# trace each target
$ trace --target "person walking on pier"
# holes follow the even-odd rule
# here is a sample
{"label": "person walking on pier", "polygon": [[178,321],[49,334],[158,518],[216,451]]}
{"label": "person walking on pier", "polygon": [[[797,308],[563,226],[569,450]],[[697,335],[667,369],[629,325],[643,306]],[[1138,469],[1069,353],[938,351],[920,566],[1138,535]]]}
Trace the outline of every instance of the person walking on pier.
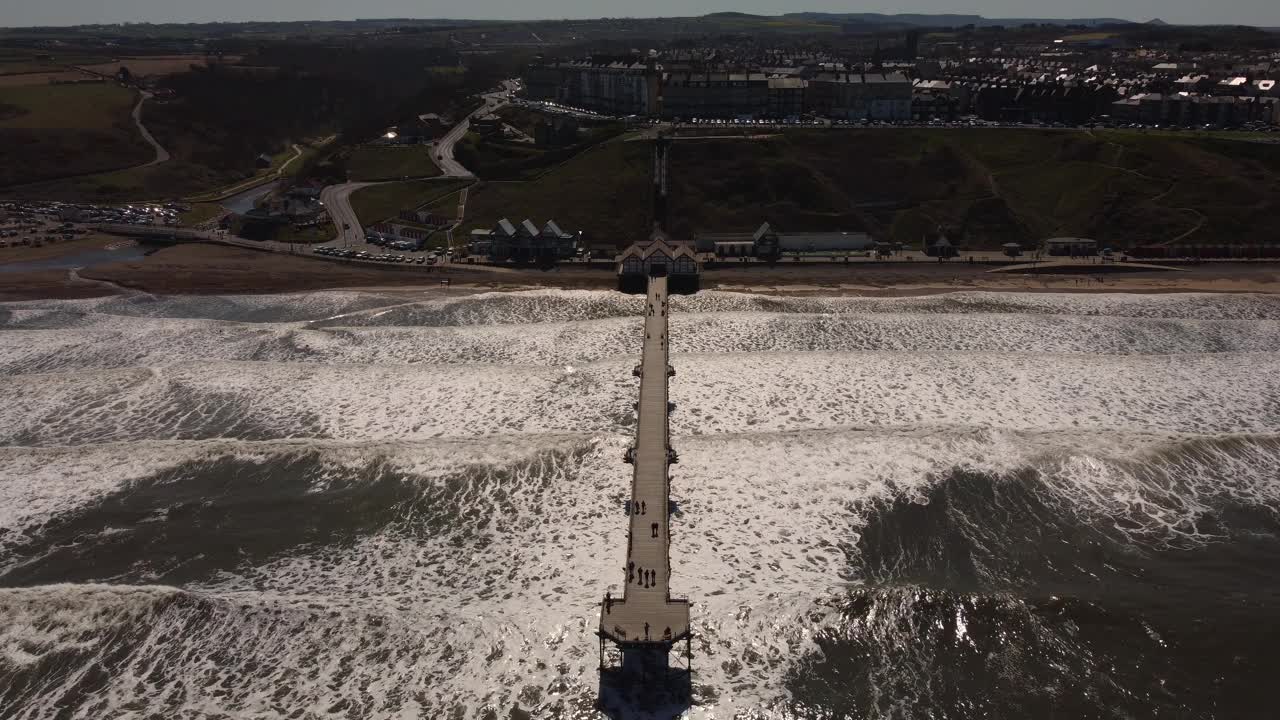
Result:
{"label": "person walking on pier", "polygon": [[645,501],[642,500],[640,504],[640,508],[641,508],[640,514],[646,514],[647,512],[646,505]]}
{"label": "person walking on pier", "polygon": [[644,625],[645,639],[649,641],[649,639],[650,629],[649,631],[650,626],[648,622],[647,621]]}
{"label": "person walking on pier", "polygon": [[627,568],[628,585],[634,581],[635,565],[634,561],[629,561]]}

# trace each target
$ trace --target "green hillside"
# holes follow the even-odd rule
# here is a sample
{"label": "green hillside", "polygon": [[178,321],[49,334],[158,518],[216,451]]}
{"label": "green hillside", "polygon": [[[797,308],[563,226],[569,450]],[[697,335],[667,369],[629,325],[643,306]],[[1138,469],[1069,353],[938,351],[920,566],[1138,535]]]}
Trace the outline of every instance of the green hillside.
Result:
{"label": "green hillside", "polygon": [[[783,231],[865,230],[884,238],[918,245],[921,235],[942,225],[952,229],[967,246],[979,248],[1062,235],[1092,236],[1109,245],[1126,247],[1183,238],[1203,243],[1230,243],[1275,237],[1275,218],[1280,216],[1280,146],[1166,134],[978,130],[857,130],[790,133],[763,141],[678,141],[671,150],[673,232],[686,237],[696,232],[748,231],[767,220]],[[651,222],[650,142],[618,142],[602,146],[533,182],[481,184],[471,190],[467,227],[489,226],[500,217],[559,220],[563,227],[586,230],[594,239],[625,243],[645,233]]]}
{"label": "green hillside", "polygon": [[108,83],[70,85],[32,85],[0,88],[0,186],[32,182],[53,178],[124,168],[144,163],[154,158],[154,151],[143,139],[130,115],[137,98],[136,92]]}

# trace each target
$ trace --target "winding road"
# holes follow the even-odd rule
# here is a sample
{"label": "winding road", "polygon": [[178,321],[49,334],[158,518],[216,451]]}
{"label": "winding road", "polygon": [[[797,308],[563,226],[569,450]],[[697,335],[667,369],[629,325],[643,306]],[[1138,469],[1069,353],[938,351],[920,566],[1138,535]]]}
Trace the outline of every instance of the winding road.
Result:
{"label": "winding road", "polygon": [[446,177],[461,178],[474,178],[473,174],[454,158],[454,147],[468,132],[471,120],[478,116],[496,111],[507,104],[508,81],[504,81],[503,89],[483,95],[484,103],[454,126],[445,136],[438,141],[434,149],[434,160]]}
{"label": "winding road", "polygon": [[[432,158],[443,173],[436,179],[472,179],[476,176],[454,158],[454,146],[466,135],[472,118],[495,111],[507,104],[506,94],[512,86],[510,81],[504,81],[502,89],[483,95],[484,103],[457,123],[432,149]],[[350,202],[350,197],[356,190],[384,183],[368,182],[351,182],[327,187],[322,190],[321,197],[338,232],[338,238],[326,244],[339,247],[359,246],[365,244],[365,232]]]}
{"label": "winding road", "polygon": [[350,203],[350,196],[357,190],[379,184],[368,182],[358,182],[327,186],[321,191],[321,200],[327,209],[338,232],[338,237],[333,241],[325,244],[340,247],[347,247],[364,244],[365,234],[357,215]]}

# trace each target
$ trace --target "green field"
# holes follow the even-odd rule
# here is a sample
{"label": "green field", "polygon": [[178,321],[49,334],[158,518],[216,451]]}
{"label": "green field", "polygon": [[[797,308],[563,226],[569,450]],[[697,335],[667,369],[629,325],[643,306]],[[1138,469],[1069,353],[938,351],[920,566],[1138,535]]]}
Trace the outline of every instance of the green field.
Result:
{"label": "green field", "polygon": [[226,184],[230,178],[206,167],[178,160],[172,160],[164,164],[53,180],[7,189],[0,189],[0,196],[84,202],[163,201],[180,200],[208,188]]}
{"label": "green field", "polygon": [[191,205],[191,210],[181,214],[180,221],[183,226],[195,226],[218,217],[227,212],[222,206],[216,203],[196,203]]}
{"label": "green field", "polygon": [[61,72],[63,68],[53,62],[25,59],[14,59],[0,60],[0,75],[8,75],[51,72]]}
{"label": "green field", "polygon": [[353,149],[346,160],[349,177],[354,181],[376,181],[439,176],[440,171],[430,157],[431,148],[420,146],[395,147],[364,146]]}
{"label": "green field", "polygon": [[52,178],[73,176],[139,165],[154,158],[154,150],[142,138],[130,115],[137,96],[135,92],[110,84],[38,85],[0,88],[0,187],[36,182]]}
{"label": "green field", "polygon": [[[799,132],[764,141],[681,141],[671,147],[672,230],[685,238],[700,232],[751,231],[766,220],[783,232],[826,231],[869,231],[877,237],[919,246],[922,235],[941,226],[969,248],[994,248],[1006,242],[1027,242],[1060,235],[1092,237],[1121,248],[1186,237],[1202,243],[1232,243],[1274,237],[1274,218],[1280,216],[1280,146],[1163,134],[978,130],[858,130]],[[464,230],[489,227],[501,217],[538,223],[554,218],[566,231],[584,230],[592,240],[624,244],[644,235],[651,225],[651,143],[617,142],[601,145],[532,182],[481,183],[471,190]],[[444,213],[452,199],[435,205]]]}
{"label": "green field", "polygon": [[9,87],[0,87],[0,103],[20,108],[23,113],[0,121],[0,129],[65,129],[108,130],[124,124],[131,124],[130,114],[138,99],[137,92],[111,83],[93,83],[69,85],[52,85],[46,84]]}
{"label": "green field", "polygon": [[456,159],[479,177],[488,180],[532,180],[576,156],[619,137],[626,131],[620,122],[595,128],[580,137],[579,141],[572,145],[549,148],[521,142],[510,142],[495,138],[485,138],[475,133],[468,133],[455,147],[454,151]]}
{"label": "green field", "polygon": [[[506,217],[517,223],[527,217],[540,227],[548,220],[554,219],[567,232],[583,231],[595,239],[629,242],[643,236],[651,221],[650,177],[652,144],[640,142],[616,142],[595,146],[532,182],[483,182],[470,189],[463,231],[492,228],[500,218]],[[451,214],[457,199],[448,198],[431,206],[438,212]]]}
{"label": "green field", "polygon": [[422,180],[415,181],[386,183],[361,189],[351,195],[351,205],[362,225],[366,226],[396,217],[401,210],[415,209],[425,204],[439,203],[445,206],[440,212],[448,216],[454,215],[456,208],[456,192],[462,188],[472,183],[468,180]]}

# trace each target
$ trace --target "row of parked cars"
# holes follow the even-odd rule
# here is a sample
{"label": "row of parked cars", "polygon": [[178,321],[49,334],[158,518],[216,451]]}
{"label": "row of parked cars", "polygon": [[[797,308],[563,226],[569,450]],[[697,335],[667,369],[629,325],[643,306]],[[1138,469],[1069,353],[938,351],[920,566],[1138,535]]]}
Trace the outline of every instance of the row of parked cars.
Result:
{"label": "row of parked cars", "polygon": [[394,254],[380,254],[333,247],[317,247],[312,250],[313,254],[331,257],[391,263],[414,264],[434,264],[438,261],[436,253],[423,256],[410,256]]}

